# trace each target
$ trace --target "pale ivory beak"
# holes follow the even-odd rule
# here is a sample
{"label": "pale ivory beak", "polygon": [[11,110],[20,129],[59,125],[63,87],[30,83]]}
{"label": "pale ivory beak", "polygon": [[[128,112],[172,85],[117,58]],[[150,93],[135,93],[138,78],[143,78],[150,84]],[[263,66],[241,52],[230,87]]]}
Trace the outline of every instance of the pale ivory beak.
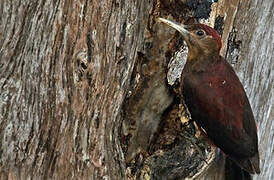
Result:
{"label": "pale ivory beak", "polygon": [[158,18],[159,21],[164,23],[180,32],[186,39],[187,35],[188,37],[190,33],[185,29],[185,25],[180,24],[176,22],[171,21],[163,18]]}

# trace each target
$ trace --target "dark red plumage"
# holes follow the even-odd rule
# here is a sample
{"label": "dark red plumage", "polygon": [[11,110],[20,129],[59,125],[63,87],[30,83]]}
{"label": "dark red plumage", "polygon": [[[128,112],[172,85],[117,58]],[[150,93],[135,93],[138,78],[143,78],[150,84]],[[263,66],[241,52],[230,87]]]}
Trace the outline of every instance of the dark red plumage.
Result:
{"label": "dark red plumage", "polygon": [[[228,155],[236,161],[241,159],[241,166],[252,173],[259,172],[259,170],[255,170],[250,166],[249,162],[245,162],[245,160],[253,157],[258,156],[258,150],[256,126],[252,112],[247,98],[243,88],[238,78],[232,68],[225,60],[220,57],[207,69],[203,71],[197,72],[191,70],[187,72],[184,71],[182,87],[186,103],[194,120],[206,131],[210,139],[221,149]],[[259,166],[257,161],[255,158],[255,162],[250,162],[256,165],[253,166]],[[189,68],[187,65],[185,70]]]}
{"label": "dark red plumage", "polygon": [[200,24],[196,24],[185,26],[163,19],[159,19],[163,22],[178,30],[183,36],[188,45],[189,51],[187,62],[182,73],[181,85],[186,104],[188,107],[192,117],[197,123],[201,127],[205,130],[209,138],[225,153],[236,163],[245,170],[251,173],[260,173],[259,165],[258,142],[255,120],[247,97],[244,89],[239,79],[230,64],[226,62],[224,58],[219,55],[221,47],[221,39],[217,32],[212,28],[206,25]]}

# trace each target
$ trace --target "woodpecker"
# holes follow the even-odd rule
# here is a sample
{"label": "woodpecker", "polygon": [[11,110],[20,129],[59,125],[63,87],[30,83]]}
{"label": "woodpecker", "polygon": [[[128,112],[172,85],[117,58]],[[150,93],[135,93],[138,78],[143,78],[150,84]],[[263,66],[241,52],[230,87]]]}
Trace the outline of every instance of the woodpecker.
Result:
{"label": "woodpecker", "polygon": [[196,23],[189,25],[184,25],[161,18],[158,20],[175,29],[180,32],[187,44],[188,48],[188,52],[187,61],[181,75],[181,88],[186,104],[189,109],[192,119],[203,129],[214,144],[218,147],[233,161],[243,169],[251,174],[260,173],[257,128],[256,124],[250,104],[244,89],[238,77],[232,67],[220,54],[220,50],[222,46],[221,39],[218,33],[212,28],[204,24]]}

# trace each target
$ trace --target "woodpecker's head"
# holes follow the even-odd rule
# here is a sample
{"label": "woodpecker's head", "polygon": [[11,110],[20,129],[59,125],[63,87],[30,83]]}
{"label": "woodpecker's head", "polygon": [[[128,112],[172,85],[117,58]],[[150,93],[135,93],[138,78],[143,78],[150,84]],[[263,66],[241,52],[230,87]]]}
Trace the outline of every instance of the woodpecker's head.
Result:
{"label": "woodpecker's head", "polygon": [[196,23],[197,24],[188,25],[184,25],[161,18],[159,18],[160,21],[166,24],[180,32],[183,36],[188,46],[189,50],[188,58],[189,60],[197,58],[199,56],[204,56],[219,55],[219,52],[222,46],[221,39],[217,31],[216,31],[212,28],[204,24]]}

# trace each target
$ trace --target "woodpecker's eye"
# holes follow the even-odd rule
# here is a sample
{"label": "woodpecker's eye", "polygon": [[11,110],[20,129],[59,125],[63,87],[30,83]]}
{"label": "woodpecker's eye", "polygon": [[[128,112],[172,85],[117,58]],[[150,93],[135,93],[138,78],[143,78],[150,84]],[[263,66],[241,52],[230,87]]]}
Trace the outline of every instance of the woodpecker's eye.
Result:
{"label": "woodpecker's eye", "polygon": [[199,30],[195,33],[199,36],[202,36],[206,33],[202,30]]}

